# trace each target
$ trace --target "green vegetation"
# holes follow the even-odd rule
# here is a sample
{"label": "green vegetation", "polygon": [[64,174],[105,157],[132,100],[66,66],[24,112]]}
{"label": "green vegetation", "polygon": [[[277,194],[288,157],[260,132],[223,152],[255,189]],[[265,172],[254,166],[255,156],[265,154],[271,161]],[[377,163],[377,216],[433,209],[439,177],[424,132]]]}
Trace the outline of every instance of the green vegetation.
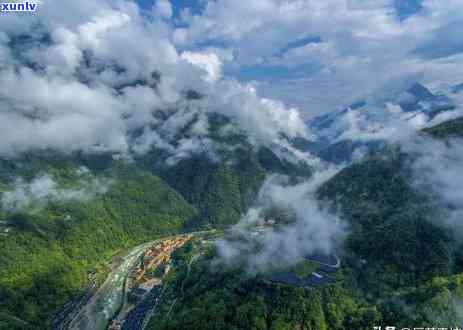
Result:
{"label": "green vegetation", "polygon": [[[445,216],[445,211],[434,196],[432,191],[420,191],[411,182],[412,175],[409,166],[413,156],[407,155],[398,149],[387,148],[377,152],[371,153],[366,159],[343,170],[319,189],[318,196],[327,206],[338,212],[349,222],[351,231],[346,243],[347,254],[344,258],[346,280],[351,290],[362,296],[370,303],[377,303],[385,324],[393,324],[398,327],[420,326],[447,327],[461,324],[461,316],[457,313],[463,290],[461,278],[462,263],[460,243],[455,240],[450,232],[434,224],[433,219]],[[439,138],[462,136],[462,120],[457,119],[426,130],[427,133]]]}
{"label": "green vegetation", "polygon": [[397,325],[399,328],[414,325],[422,327],[439,327],[446,328],[451,327],[456,328],[461,327],[462,318],[461,311],[461,303],[463,296],[463,274],[446,277],[437,277],[422,285],[397,292],[396,294],[381,302],[380,307],[384,319],[384,323]]}
{"label": "green vegetation", "polygon": [[262,277],[249,275],[239,267],[226,266],[216,262],[212,251],[191,264],[192,257],[200,253],[192,246],[183,248],[174,257],[174,267],[165,286],[162,303],[157,310],[149,325],[149,329],[294,329],[300,328],[316,330],[325,329],[370,329],[379,322],[380,315],[375,307],[363,303],[340,285],[331,285],[317,289],[307,289],[270,283]]}
{"label": "green vegetation", "polygon": [[[190,222],[197,227],[205,228],[214,227],[223,228],[236,223],[247,210],[255,198],[267,174],[276,172],[296,176],[311,176],[311,169],[305,164],[294,164],[279,158],[269,148],[261,148],[257,150],[249,142],[243,132],[239,130],[233,122],[225,116],[217,114],[208,114],[209,129],[207,137],[218,145],[213,152],[218,156],[213,159],[207,153],[194,155],[188,158],[180,160],[172,166],[166,166],[166,155],[161,151],[155,150],[136,160],[150,171],[161,177],[172,187],[182,194],[185,199],[200,211],[196,221]],[[177,136],[177,140],[189,136],[189,128],[199,119],[194,117],[191,123],[187,124],[181,135]]]}
{"label": "green vegetation", "polygon": [[[23,327],[17,323],[23,320],[40,328],[49,328],[52,317],[66,301],[80,295],[87,284],[87,271],[94,268],[98,270],[97,278],[101,280],[107,270],[107,263],[114,255],[138,244],[158,237],[201,228],[223,228],[237,222],[253,201],[266,175],[266,171],[247,139],[240,131],[226,128],[232,123],[223,116],[210,115],[210,138],[221,143],[221,147],[216,151],[220,160],[212,160],[206,155],[197,155],[180,161],[172,166],[166,166],[166,154],[156,150],[138,159],[131,166],[115,160],[109,155],[88,155],[79,153],[64,155],[50,151],[26,154],[16,159],[0,159],[0,191],[10,191],[20,178],[26,184],[44,175],[52,178],[60,190],[81,190],[83,184],[99,179],[103,183],[111,183],[107,192],[93,195],[86,200],[62,199],[49,197],[12,212],[0,207],[0,247],[3,251],[0,257],[0,313],[10,316],[1,325],[8,321],[8,328]],[[187,126],[182,134],[189,135]],[[90,171],[82,170],[83,165]],[[7,227],[8,233],[2,231]]]}
{"label": "green vegetation", "polygon": [[293,266],[293,267],[290,271],[294,272],[298,278],[304,278],[308,276],[318,268],[315,264],[309,261],[305,260],[304,260]]}
{"label": "green vegetation", "polygon": [[[348,167],[319,188],[318,197],[328,207],[339,213],[351,225],[342,266],[337,274],[335,283],[314,288],[304,288],[268,282],[266,274],[249,275],[240,267],[225,266],[216,260],[213,245],[187,244],[174,254],[174,266],[166,281],[162,301],[150,324],[151,329],[344,329],[372,329],[374,325],[391,324],[398,326],[453,326],[462,320],[458,312],[463,296],[463,252],[449,232],[433,224],[432,218],[443,214],[440,206],[429,192],[418,191],[410,182],[410,156],[396,149],[387,148],[373,153],[365,159]],[[0,161],[0,191],[10,191],[19,177],[26,183],[43,174],[49,174],[61,189],[81,189],[83,183],[98,179],[109,184],[106,193],[98,193],[87,200],[49,198],[39,204],[12,211],[0,209],[0,329],[50,328],[52,316],[66,301],[79,295],[87,283],[87,270],[96,269],[99,279],[103,278],[109,260],[119,253],[139,243],[197,228],[224,228],[236,222],[251,204],[268,172],[290,173],[294,176],[309,176],[311,169],[282,161],[268,149],[263,148],[256,152],[240,131],[225,129],[231,122],[220,116],[211,115],[209,138],[224,143],[216,152],[220,157],[214,161],[205,155],[192,156],[168,167],[164,165],[167,155],[153,151],[129,166],[106,155],[92,156],[77,154],[64,156],[47,151],[47,156],[25,155],[20,159]],[[459,119],[425,130],[427,134],[440,138],[463,136],[463,120]],[[274,219],[279,224],[290,222],[293,216],[289,211],[275,208],[267,210],[266,217]],[[314,271],[315,265],[305,260],[289,270],[302,278]],[[91,171],[80,171],[81,166],[85,166]]]}
{"label": "green vegetation", "polygon": [[243,160],[236,166],[221,163],[221,164],[214,163],[205,157],[195,157],[190,159],[181,161],[170,170],[163,176],[168,183],[185,197],[189,202],[197,207],[200,212],[197,221],[193,223],[197,226],[214,226],[222,227],[236,223],[251,204],[265,177],[265,173],[258,163],[254,161],[252,157]]}
{"label": "green vegetation", "polygon": [[[107,193],[97,196],[89,201],[70,200],[66,201],[50,200],[43,208],[36,210],[21,210],[15,213],[5,213],[4,218],[11,226],[11,231],[6,235],[0,237],[0,312],[10,316],[8,327],[14,330],[14,325],[10,324],[13,316],[28,322],[39,328],[49,328],[52,315],[57,309],[73,296],[77,295],[87,282],[87,271],[97,265],[97,269],[102,270],[105,262],[118,252],[142,242],[152,240],[158,237],[180,232],[188,220],[194,216],[196,211],[177,193],[171,189],[159,178],[133,167],[116,166],[104,175],[110,177],[112,182]],[[50,162],[44,167],[59,181],[73,181],[72,174],[76,170]],[[36,163],[32,162],[30,167],[19,169],[22,173],[37,173]]]}
{"label": "green vegetation", "polygon": [[[372,294],[377,295],[415,283],[421,283],[436,276],[450,275],[452,260],[452,243],[449,233],[429,221],[439,210],[429,197],[416,191],[411,185],[406,165],[407,156],[398,151],[389,151],[383,150],[380,154],[372,155],[364,161],[346,168],[319,189],[319,197],[327,201],[333,201],[334,205],[351,225],[351,233],[346,244],[353,261],[352,266],[357,268],[356,275],[359,283],[370,290]],[[358,265],[359,260],[364,261]]]}
{"label": "green vegetation", "polygon": [[437,138],[461,137],[463,137],[463,117],[448,121],[430,128],[425,129],[424,132],[428,133]]}
{"label": "green vegetation", "polygon": [[396,290],[388,296],[383,295],[381,299],[366,295],[357,290],[352,285],[351,268],[347,267],[336,283],[315,288],[303,288],[268,282],[260,275],[249,275],[238,266],[223,265],[214,258],[214,251],[210,250],[200,258],[201,252],[195,245],[191,244],[176,252],[174,256],[174,266],[164,287],[161,303],[150,322],[148,329],[305,329],[366,330],[378,325],[392,324],[398,327],[456,327],[461,321],[461,317],[458,313],[463,295],[463,274],[447,277],[436,277],[420,285]]}
{"label": "green vegetation", "polygon": [[[433,224],[433,217],[446,215],[430,191],[421,192],[411,183],[410,156],[395,148],[387,148],[370,154],[366,159],[347,168],[320,187],[318,197],[327,207],[340,214],[350,225],[342,267],[335,283],[310,289],[272,283],[265,280],[265,275],[249,275],[239,266],[225,266],[215,260],[213,250],[206,256],[191,262],[198,251],[191,247],[182,251],[175,258],[175,266],[166,284],[162,302],[150,324],[150,329],[339,329],[370,329],[378,325],[393,325],[399,328],[407,327],[456,327],[462,322],[460,313],[463,296],[463,284],[461,248],[449,232]],[[441,128],[437,129],[439,137],[454,136],[460,130],[457,122],[443,125],[447,128],[444,135]],[[314,270],[309,262],[293,266],[291,270],[302,277]]]}

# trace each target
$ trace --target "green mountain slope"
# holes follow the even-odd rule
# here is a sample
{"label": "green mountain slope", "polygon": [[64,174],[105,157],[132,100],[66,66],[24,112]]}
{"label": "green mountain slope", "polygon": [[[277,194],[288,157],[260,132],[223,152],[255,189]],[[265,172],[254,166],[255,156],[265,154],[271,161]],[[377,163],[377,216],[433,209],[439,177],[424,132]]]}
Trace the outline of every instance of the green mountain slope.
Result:
{"label": "green mountain slope", "polygon": [[[461,302],[463,298],[463,278],[459,242],[455,241],[450,232],[434,224],[433,217],[442,216],[442,208],[431,192],[421,191],[413,184],[410,165],[413,158],[394,146],[371,153],[362,161],[347,167],[320,187],[317,193],[322,204],[340,214],[350,225],[340,272],[335,283],[309,289],[273,283],[261,275],[249,275],[239,267],[223,267],[210,256],[200,257],[194,247],[186,247],[175,257],[175,267],[166,284],[162,302],[150,323],[150,329],[340,329],[371,329],[375,326],[393,325],[399,328],[418,327],[455,327],[461,324]],[[434,135],[440,137],[455,136],[461,128],[458,121],[444,124],[446,133]]]}
{"label": "green mountain slope", "polygon": [[[347,167],[322,186],[318,192],[319,198],[333,209],[338,211],[350,224],[351,231],[347,240],[345,262],[350,274],[351,287],[372,303],[377,303],[385,324],[393,324],[398,327],[415,326],[438,326],[445,327],[461,324],[461,317],[458,313],[462,287],[460,274],[462,267],[460,245],[449,230],[436,225],[434,220],[447,215],[432,191],[421,191],[412,181],[411,163],[414,156],[406,154],[397,148],[390,147],[371,154],[362,161]],[[462,136],[461,118],[424,130],[438,139]]]}
{"label": "green mountain slope", "polygon": [[[49,201],[40,209],[27,209],[12,213],[4,213],[2,217],[9,225],[10,231],[0,237],[0,313],[17,317],[39,328],[49,328],[52,314],[63,304],[85,286],[87,281],[87,271],[96,266],[100,272],[104,272],[103,263],[119,252],[142,242],[152,240],[158,237],[180,232],[187,221],[195,215],[196,210],[160,179],[147,172],[138,169],[134,167],[117,166],[104,173],[112,182],[107,192],[86,201]],[[54,161],[36,168],[37,161],[17,169],[17,174],[34,173],[40,168],[54,174],[57,181],[72,185],[72,162],[65,166],[60,162],[58,168]]]}
{"label": "green mountain slope", "polygon": [[200,211],[196,221],[191,224],[196,226],[207,227],[224,227],[236,223],[251,204],[265,178],[266,173],[252,153],[248,153],[235,164],[220,163],[212,162],[206,157],[196,157],[180,162],[163,174],[164,179]]}
{"label": "green mountain slope", "polygon": [[192,244],[177,252],[174,261],[174,267],[165,286],[161,304],[157,309],[149,325],[148,329],[289,329],[311,329],[315,330],[334,329],[371,329],[380,316],[375,306],[367,305],[355,297],[339,283],[314,289],[277,284],[268,281],[261,275],[250,275],[239,267],[225,266],[217,262],[212,251],[198,258],[198,252]]}
{"label": "green mountain slope", "polygon": [[463,117],[461,117],[456,119],[447,121],[433,127],[425,129],[424,132],[428,133],[437,138],[459,137],[463,137]]}
{"label": "green mountain slope", "polygon": [[[257,194],[267,174],[272,173],[280,173],[292,176],[303,176],[307,177],[311,175],[311,168],[302,162],[290,162],[279,157],[267,147],[257,147],[251,144],[248,137],[234,125],[230,119],[222,115],[212,113],[207,116],[209,128],[208,134],[202,138],[213,141],[215,147],[198,154],[178,160],[175,164],[166,166],[168,156],[160,150],[153,150],[146,155],[140,156],[136,161],[146,169],[161,177],[172,187],[182,194],[183,197],[200,211],[196,221],[192,222],[196,227],[225,227],[237,222],[250,206]],[[199,118],[195,118],[183,128],[183,133],[176,137],[177,141],[191,136],[189,130]]]}
{"label": "green mountain slope", "polygon": [[[43,201],[29,195],[33,201],[18,209],[10,210],[4,204],[0,211],[0,247],[4,252],[0,257],[0,315],[9,320],[5,327],[21,326],[23,321],[45,328],[49,327],[53,314],[69,299],[79,294],[87,284],[87,271],[96,267],[102,278],[105,271],[104,264],[114,255],[140,243],[171,234],[203,228],[222,228],[236,223],[252,203],[266,176],[271,171],[284,171],[299,166],[284,163],[270,151],[271,161],[261,159],[242,133],[219,134],[218,130],[230,122],[225,118],[212,116],[210,138],[220,143],[219,156],[216,160],[205,153],[184,158],[172,165],[167,165],[165,154],[156,150],[139,157],[129,165],[124,161],[117,161],[110,155],[87,155],[79,153],[64,155],[50,151],[23,155],[15,160],[0,159],[0,191],[10,192],[17,185],[32,184],[38,178],[52,178],[57,185],[55,194],[82,190],[82,175],[87,182],[97,179],[109,186],[104,193],[93,194],[84,200],[64,199],[47,196]],[[310,175],[306,168],[297,175]],[[88,169],[84,174],[77,174],[84,167]]]}
{"label": "green mountain slope", "polygon": [[429,221],[436,211],[433,203],[413,188],[408,178],[406,162],[407,156],[397,151],[390,151],[387,155],[384,151],[345,169],[321,187],[318,193],[321,199],[334,202],[334,207],[338,209],[351,226],[351,231],[347,243],[347,248],[354,261],[363,260],[362,265],[356,270],[359,282],[375,294],[428,280],[435,276],[448,275],[452,267],[451,242],[449,233]]}

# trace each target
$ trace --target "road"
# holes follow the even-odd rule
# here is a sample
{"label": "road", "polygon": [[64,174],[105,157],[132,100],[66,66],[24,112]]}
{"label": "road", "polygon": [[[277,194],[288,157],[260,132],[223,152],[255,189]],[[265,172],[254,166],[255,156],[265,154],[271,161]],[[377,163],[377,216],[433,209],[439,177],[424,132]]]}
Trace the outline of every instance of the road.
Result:
{"label": "road", "polygon": [[76,316],[80,309],[88,302],[95,292],[97,286],[96,279],[93,274],[89,279],[89,283],[84,291],[84,293],[66,304],[62,309],[56,316],[53,321],[52,328],[55,330],[63,330],[68,329],[69,325]]}
{"label": "road", "polygon": [[185,235],[198,235],[216,232],[213,230],[210,231],[200,231],[165,237],[159,239],[151,242],[142,244],[135,247],[125,254],[117,263],[112,266],[112,269],[104,283],[101,286],[92,296],[87,299],[85,304],[79,304],[76,310],[71,311],[68,315],[69,319],[61,324],[66,326],[60,329],[85,330],[105,330],[109,321],[115,317],[126,298],[126,293],[124,289],[126,279],[138,260],[149,247],[162,241],[167,239]]}
{"label": "road", "polygon": [[120,263],[112,270],[103,284],[91,298],[86,305],[82,307],[73,320],[70,322],[69,329],[80,330],[92,329],[97,330],[104,330],[109,322],[117,312],[121,304],[124,297],[124,282],[130,271],[147,248],[158,241],[152,242],[143,244],[136,247],[131,250],[122,258]]}

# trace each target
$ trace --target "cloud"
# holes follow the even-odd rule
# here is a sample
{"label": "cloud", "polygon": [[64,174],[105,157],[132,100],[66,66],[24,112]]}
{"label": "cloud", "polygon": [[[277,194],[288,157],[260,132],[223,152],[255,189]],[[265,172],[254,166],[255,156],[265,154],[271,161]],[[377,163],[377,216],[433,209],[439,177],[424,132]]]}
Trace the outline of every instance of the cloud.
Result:
{"label": "cloud", "polygon": [[155,16],[159,16],[167,19],[171,18],[173,14],[173,10],[171,2],[168,0],[156,0],[156,1],[153,7],[153,11]]}
{"label": "cloud", "polygon": [[[73,1],[48,0],[42,4],[37,14],[19,18],[16,14],[9,15],[0,21],[0,154],[9,157],[32,150],[54,149],[64,152],[82,151],[87,152],[108,152],[126,154],[147,152],[154,146],[164,149],[174,158],[200,151],[206,146],[208,150],[214,150],[213,141],[206,139],[207,113],[218,112],[231,118],[239,128],[248,134],[252,143],[282,149],[287,147],[281,133],[287,136],[308,135],[307,130],[297,111],[277,101],[259,98],[252,88],[222,75],[221,65],[234,59],[232,52],[219,48],[209,47],[201,51],[178,51],[174,42],[175,28],[170,20],[172,8],[168,0],[155,1],[153,12],[142,12],[135,2],[122,0],[114,2],[90,0],[78,5]],[[189,139],[177,143],[174,137],[186,127],[193,115],[202,118],[190,133]],[[186,97],[191,90],[197,92],[201,99],[190,99]]]}
{"label": "cloud", "polygon": [[335,142],[346,140],[360,142],[387,141],[392,143],[403,140],[415,134],[417,130],[424,128],[429,120],[428,116],[424,113],[407,113],[397,104],[388,103],[383,107],[379,107],[371,106],[365,109],[367,111],[349,111],[340,118],[334,131],[338,130],[341,133],[335,138]]}
{"label": "cloud", "polygon": [[449,229],[452,234],[461,242],[463,241],[463,224],[461,220],[463,216],[463,179],[461,175],[461,170],[463,167],[463,144],[461,139],[454,139],[446,141],[442,141],[423,136],[418,136],[412,139],[401,142],[403,150],[413,155],[413,161],[411,165],[413,176],[413,184],[418,191],[429,195],[440,208],[439,212],[432,217],[433,222],[441,227]]}
{"label": "cloud", "polygon": [[204,70],[206,74],[204,78],[208,81],[216,81],[220,78],[221,74],[221,66],[222,64],[218,57],[215,53],[197,53],[186,51],[181,54],[181,58],[184,59],[190,63],[199,67]]}
{"label": "cloud", "polygon": [[[347,225],[337,217],[321,207],[314,196],[317,188],[324,182],[337,173],[338,169],[331,168],[318,172],[308,181],[294,185],[288,185],[282,177],[274,176],[268,179],[260,191],[258,200],[255,207],[250,209],[240,222],[232,230],[234,237],[238,235],[239,239],[224,239],[217,242],[219,254],[224,261],[232,263],[244,259],[249,271],[253,272],[267,269],[273,267],[289,266],[298,262],[303,258],[311,254],[334,254],[339,253],[348,230]],[[286,211],[294,217],[294,222],[282,225],[274,230],[267,230],[259,233],[255,226],[264,221],[266,211],[275,207]],[[268,215],[266,220],[270,220]]]}
{"label": "cloud", "polygon": [[364,145],[373,142],[384,142],[395,143],[410,139],[421,129],[439,124],[445,121],[459,117],[463,115],[462,97],[463,93],[456,91],[452,83],[428,87],[418,84],[409,85],[406,81],[400,80],[399,82],[378,93],[373,94],[360,102],[356,102],[348,107],[342,108],[316,118],[310,123],[313,133],[321,140],[331,144],[343,141],[351,141],[360,145]]}
{"label": "cloud", "polygon": [[[422,1],[414,11],[403,14],[410,8],[393,1],[329,0],[320,2],[303,0],[284,1],[276,0],[264,0],[249,5],[238,1],[221,0],[207,3],[200,15],[184,15],[181,27],[174,32],[176,44],[186,49],[196,49],[206,44],[234,51],[235,61],[225,64],[224,71],[239,76],[251,71],[249,79],[258,81],[257,88],[263,97],[276,96],[287,104],[303,109],[308,117],[345,106],[383,88],[400,78],[406,80],[412,77],[417,81],[428,82],[432,80],[446,81],[450,76],[456,76],[440,59],[461,53],[463,49],[457,32],[463,18],[461,1]],[[297,40],[319,40],[315,43],[298,44]],[[272,71],[285,72],[285,75],[267,74]],[[455,67],[461,74],[461,59]]]}
{"label": "cloud", "polygon": [[[111,183],[111,181],[94,178],[80,179],[76,188],[64,188],[59,185],[53,177],[47,174],[43,174],[27,182],[20,178],[16,179],[13,185],[12,189],[3,192],[1,198],[2,207],[8,211],[15,211],[32,208],[33,209],[39,209],[44,206],[49,201],[64,201],[73,200],[84,201],[89,200],[97,194],[102,194],[107,191]],[[76,174],[83,175],[89,171],[84,168],[77,170]]]}

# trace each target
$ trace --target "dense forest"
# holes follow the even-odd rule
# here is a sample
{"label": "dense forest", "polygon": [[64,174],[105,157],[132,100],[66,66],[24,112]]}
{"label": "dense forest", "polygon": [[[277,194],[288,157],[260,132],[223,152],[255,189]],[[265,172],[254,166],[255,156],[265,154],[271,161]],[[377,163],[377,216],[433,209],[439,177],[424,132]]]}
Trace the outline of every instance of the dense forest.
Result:
{"label": "dense forest", "polygon": [[[459,244],[447,229],[435,225],[430,219],[443,211],[431,194],[417,190],[410,181],[410,163],[413,158],[398,147],[390,146],[371,152],[362,160],[347,167],[320,187],[317,193],[320,205],[338,214],[351,225],[342,258],[342,265],[334,283],[313,287],[302,287],[273,282],[266,274],[248,274],[242,267],[220,264],[213,247],[202,248],[190,243],[175,253],[173,269],[163,287],[163,299],[150,324],[151,329],[369,329],[378,324],[393,324],[397,326],[452,326],[461,321],[457,310],[463,294],[463,277],[459,274],[463,266],[463,256]],[[237,222],[252,203],[267,174],[275,172],[295,176],[311,176],[310,167],[285,162],[266,148],[255,151],[241,135],[227,139],[235,148],[223,148],[221,162],[202,155],[188,158],[166,167],[162,155],[149,154],[133,162],[117,160],[110,156],[60,155],[51,152],[44,156],[30,154],[16,160],[0,160],[0,191],[9,192],[46,175],[56,183],[56,194],[21,206],[2,205],[0,216],[2,234],[0,238],[0,329],[49,328],[54,315],[66,301],[79,294],[87,283],[87,271],[96,270],[99,279],[103,279],[110,260],[119,253],[140,243],[150,241],[162,236],[204,228],[225,228]],[[445,139],[463,135],[461,119],[426,130],[423,134]],[[61,198],[59,193],[84,190],[97,189],[86,198]],[[217,127],[225,124],[215,117]]]}
{"label": "dense forest", "polygon": [[[214,258],[214,250],[210,250],[198,261],[191,263],[192,256],[198,254],[193,245],[185,248],[176,256],[176,266],[166,287],[163,302],[151,322],[150,329],[371,329],[376,325],[393,325],[399,328],[408,327],[456,327],[461,324],[460,303],[463,296],[463,285],[461,247],[450,231],[436,225],[431,219],[445,213],[429,192],[418,191],[411,181],[410,165],[413,155],[408,155],[397,146],[390,146],[370,153],[365,159],[346,168],[319,188],[317,194],[321,204],[342,215],[350,224],[350,232],[345,245],[341,270],[335,283],[317,287],[306,288],[271,282],[264,274],[249,275],[238,266],[223,265]],[[462,136],[461,120],[455,120],[424,131],[426,134],[443,139]]]}
{"label": "dense forest", "polygon": [[[268,151],[266,159],[261,159],[243,135],[227,136],[227,142],[237,148],[230,151],[225,147],[220,160],[213,160],[204,153],[166,167],[162,153],[158,154],[154,151],[135,161],[118,160],[110,155],[89,155],[80,153],[64,155],[50,151],[26,154],[14,159],[0,159],[0,191],[18,194],[15,198],[30,199],[28,203],[11,206],[4,199],[0,211],[0,316],[0,328],[10,329],[16,327],[49,328],[53,317],[65,302],[79,295],[87,283],[87,271],[97,270],[98,278],[104,278],[108,263],[117,254],[141,243],[165,236],[206,228],[223,228],[237,222],[252,202],[266,176],[267,169],[277,165],[281,171],[287,170],[273,153]],[[38,199],[33,196],[42,194],[41,189],[51,189],[54,193]],[[41,187],[43,177],[57,186]],[[217,117],[217,128],[228,123],[223,117]],[[32,191],[14,191],[18,187],[24,190],[28,186]],[[211,138],[220,139],[215,133],[211,129]]]}
{"label": "dense forest", "polygon": [[[160,179],[151,174],[132,167],[117,166],[108,173],[112,181],[106,193],[97,196],[87,201],[72,200],[64,201],[50,200],[38,209],[32,206],[27,209],[4,213],[2,220],[9,224],[10,230],[0,238],[1,253],[0,258],[0,310],[3,314],[15,316],[29,323],[42,327],[49,327],[52,313],[85,286],[87,279],[87,271],[96,268],[101,272],[105,272],[105,262],[120,251],[146,241],[181,231],[186,222],[195,215],[196,210],[185,201],[182,196],[170,188]],[[57,181],[76,181],[69,173],[74,173],[74,169],[67,167],[52,167],[50,169]],[[51,166],[42,164],[41,168]],[[26,171],[35,171],[30,168]]]}
{"label": "dense forest", "polygon": [[[157,310],[149,325],[149,329],[321,329],[370,329],[381,318],[375,306],[367,304],[359,298],[355,297],[339,283],[326,286],[316,290],[273,283],[263,274],[248,274],[238,265],[233,266],[221,264],[215,257],[214,248],[203,252],[192,243],[176,253],[174,261],[175,268],[166,284],[162,304]],[[199,261],[193,262],[190,261],[201,254]]]}

